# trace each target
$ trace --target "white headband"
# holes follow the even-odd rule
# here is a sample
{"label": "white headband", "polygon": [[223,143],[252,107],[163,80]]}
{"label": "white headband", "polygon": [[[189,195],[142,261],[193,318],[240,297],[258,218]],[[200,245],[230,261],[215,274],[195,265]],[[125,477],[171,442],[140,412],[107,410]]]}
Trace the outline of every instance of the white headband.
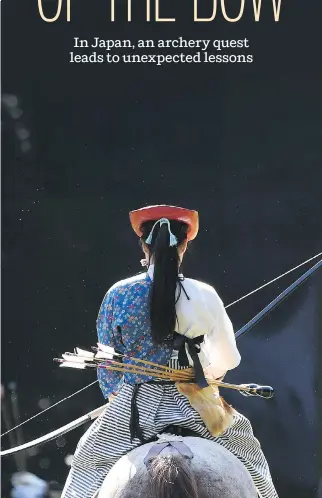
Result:
{"label": "white headband", "polygon": [[148,245],[152,243],[152,239],[154,230],[157,225],[160,224],[160,228],[163,224],[167,224],[170,237],[169,245],[172,247],[177,245],[178,241],[177,237],[171,232],[170,223],[170,221],[166,218],[162,218],[156,222],[153,226],[149,235],[145,241]]}

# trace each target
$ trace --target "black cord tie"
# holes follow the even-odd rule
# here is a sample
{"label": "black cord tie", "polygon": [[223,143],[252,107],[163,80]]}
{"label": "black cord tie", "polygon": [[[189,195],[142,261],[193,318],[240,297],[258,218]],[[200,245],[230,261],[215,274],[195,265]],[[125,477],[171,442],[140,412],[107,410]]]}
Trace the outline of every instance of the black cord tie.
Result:
{"label": "black cord tie", "polygon": [[137,437],[143,444],[144,440],[142,430],[139,424],[139,413],[138,408],[136,403],[137,397],[139,390],[141,384],[135,384],[134,387],[132,395],[131,404],[131,409],[130,428],[130,432],[131,442]]}
{"label": "black cord tie", "polygon": [[190,298],[185,289],[182,283],[182,281],[179,277],[178,282],[180,287],[183,291],[188,301],[189,299],[190,301]]}
{"label": "black cord tie", "polygon": [[173,349],[178,351],[178,357],[179,365],[184,367],[190,367],[185,344],[186,345],[187,343],[188,351],[193,361],[196,381],[197,384],[202,388],[208,387],[209,385],[205,377],[204,373],[198,354],[201,350],[200,345],[203,342],[204,336],[199,336],[193,339],[190,339],[180,334],[175,333],[173,343]]}

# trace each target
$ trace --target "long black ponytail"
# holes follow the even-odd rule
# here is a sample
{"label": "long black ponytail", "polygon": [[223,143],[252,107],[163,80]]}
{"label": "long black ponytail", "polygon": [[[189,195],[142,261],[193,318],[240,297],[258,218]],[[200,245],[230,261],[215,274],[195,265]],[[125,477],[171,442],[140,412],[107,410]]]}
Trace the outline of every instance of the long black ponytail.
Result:
{"label": "long black ponytail", "polygon": [[[154,227],[151,243],[146,244],[149,250],[150,263],[154,264],[154,273],[150,296],[150,309],[151,329],[153,341],[158,344],[162,343],[167,337],[175,331],[176,319],[176,290],[178,282],[179,266],[179,262],[178,247],[184,242],[187,237],[187,232],[188,228],[186,224],[178,221],[170,221],[170,230],[177,240],[177,244],[171,248],[169,228],[167,224],[158,225]],[[155,221],[143,223],[141,228],[143,233],[141,240],[145,243],[154,225]]]}

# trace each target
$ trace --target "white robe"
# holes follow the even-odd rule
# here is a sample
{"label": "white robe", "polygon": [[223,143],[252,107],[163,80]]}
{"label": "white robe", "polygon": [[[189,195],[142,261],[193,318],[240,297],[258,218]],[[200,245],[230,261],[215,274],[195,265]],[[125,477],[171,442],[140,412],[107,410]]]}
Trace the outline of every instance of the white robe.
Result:
{"label": "white robe", "polygon": [[[239,365],[241,357],[237,347],[233,327],[222,301],[213,287],[200,281],[188,278],[184,278],[182,282],[185,291],[181,290],[180,296],[176,306],[177,321],[176,332],[191,339],[204,334],[204,338],[199,356],[203,368],[207,367],[207,375],[211,374],[215,378],[219,378],[229,370],[233,369]],[[153,280],[154,265],[150,265],[148,269],[148,275]],[[178,353],[174,353],[172,359],[176,358]],[[189,299],[185,296],[186,291]]]}

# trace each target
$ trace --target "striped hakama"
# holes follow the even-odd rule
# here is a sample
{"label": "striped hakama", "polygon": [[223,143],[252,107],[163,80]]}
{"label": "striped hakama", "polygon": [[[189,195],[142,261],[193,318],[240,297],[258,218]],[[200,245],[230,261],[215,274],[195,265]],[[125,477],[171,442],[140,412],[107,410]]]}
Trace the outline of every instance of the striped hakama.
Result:
{"label": "striped hakama", "polygon": [[[254,436],[252,428],[248,419],[239,413],[235,411],[234,422],[231,427],[218,437],[211,436],[199,415],[191,406],[187,398],[180,394],[174,384],[152,384],[146,383],[140,385],[136,399],[136,403],[139,413],[139,422],[145,441],[161,433],[170,425],[179,426],[191,430],[201,437],[215,441],[230,451],[245,465],[251,476],[261,498],[278,498],[273,484],[268,466],[258,441]],[[101,486],[106,475],[119,458],[143,443],[137,438],[131,439],[130,428],[132,395],[136,386],[124,383],[119,393],[112,403],[108,404],[105,410],[91,426],[79,441],[74,457],[71,469],[61,498],[92,498],[94,494]]]}

